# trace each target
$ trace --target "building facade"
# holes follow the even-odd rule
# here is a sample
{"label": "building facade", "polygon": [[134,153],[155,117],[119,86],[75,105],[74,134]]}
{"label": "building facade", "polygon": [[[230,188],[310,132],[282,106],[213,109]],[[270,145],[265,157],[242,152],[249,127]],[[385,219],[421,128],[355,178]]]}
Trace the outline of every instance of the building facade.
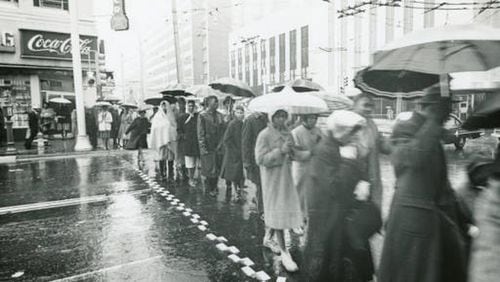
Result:
{"label": "building facade", "polygon": [[[43,104],[53,98],[62,97],[74,102],[75,98],[73,81],[70,38],[70,19],[67,0],[1,0],[0,6],[0,106],[4,107],[7,103],[12,103],[14,133],[18,138],[27,127],[27,116],[26,111],[28,107],[41,108]],[[82,55],[82,68],[85,82],[88,70],[96,72],[97,66],[96,59],[99,45],[95,26],[92,17],[93,10],[92,1],[78,1],[79,17],[80,44]],[[85,101],[89,103],[94,102],[96,97],[96,92],[95,88],[84,89]]]}
{"label": "building facade", "polygon": [[144,91],[146,97],[155,95],[167,86],[180,82],[188,85],[205,84],[217,78],[229,76],[228,58],[222,54],[228,54],[228,37],[231,25],[231,5],[229,0],[176,0],[178,34],[180,58],[179,70],[178,74],[174,40],[173,22],[171,9],[166,17],[151,25],[151,29],[141,37],[143,68]]}

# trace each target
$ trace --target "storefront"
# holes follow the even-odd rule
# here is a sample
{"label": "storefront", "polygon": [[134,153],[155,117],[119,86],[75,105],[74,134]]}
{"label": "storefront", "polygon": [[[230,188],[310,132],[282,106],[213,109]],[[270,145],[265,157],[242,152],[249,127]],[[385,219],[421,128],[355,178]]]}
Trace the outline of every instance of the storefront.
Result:
{"label": "storefront", "polygon": [[[57,118],[51,130],[55,131],[62,130],[62,126],[57,124],[57,120],[67,124],[75,101],[71,57],[70,34],[29,29],[20,29],[2,33],[0,43],[0,105],[3,109],[9,102],[12,106],[12,116],[15,140],[22,140],[28,125],[27,111],[30,106],[34,108],[42,108],[45,103],[49,103],[49,107],[53,108]],[[85,83],[88,70],[95,73],[98,41],[97,36],[82,36],[80,38],[80,45],[82,56],[83,77]],[[52,103],[53,98],[64,98],[70,102],[66,104]],[[84,95],[92,95],[92,89],[85,89]]]}

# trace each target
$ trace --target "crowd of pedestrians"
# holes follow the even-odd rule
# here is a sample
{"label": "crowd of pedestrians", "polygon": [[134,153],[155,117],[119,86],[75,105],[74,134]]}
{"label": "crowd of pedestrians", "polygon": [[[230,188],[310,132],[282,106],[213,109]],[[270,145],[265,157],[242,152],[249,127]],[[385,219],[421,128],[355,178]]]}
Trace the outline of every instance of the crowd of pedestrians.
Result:
{"label": "crowd of pedestrians", "polygon": [[[87,126],[95,144],[107,149],[120,147],[138,151],[139,164],[145,162],[143,150],[149,148],[154,151],[157,175],[167,181],[187,181],[190,187],[204,187],[204,191],[212,197],[218,194],[220,183],[225,183],[228,198],[234,190],[237,201],[244,198],[247,179],[256,186],[255,203],[265,225],[264,246],[280,257],[285,271],[300,272],[301,281],[444,281],[480,281],[481,273],[498,271],[494,262],[486,265],[477,263],[478,258],[500,257],[498,247],[489,248],[499,239],[500,159],[474,161],[468,168],[469,182],[460,190],[453,189],[448,179],[446,158],[441,142],[443,126],[451,110],[451,100],[440,96],[439,87],[432,87],[419,102],[419,110],[396,121],[391,137],[382,137],[370,116],[374,106],[371,96],[362,93],[354,97],[352,109],[334,111],[323,119],[321,129],[317,126],[319,116],[314,114],[296,116],[278,105],[269,113],[246,113],[244,105],[232,102],[225,113],[219,109],[219,99],[215,96],[206,97],[201,104],[194,99],[163,102],[152,111],[104,106],[87,111]],[[379,154],[390,155],[396,177],[395,191],[388,218],[383,221],[381,213],[383,191],[379,161]],[[376,264],[369,240],[377,233],[383,235],[384,243],[380,259]],[[288,234],[300,237],[301,260],[298,264],[289,250]],[[44,119],[33,112],[29,113],[30,128],[35,132],[44,125]],[[27,145],[35,138],[31,133],[27,138]]]}

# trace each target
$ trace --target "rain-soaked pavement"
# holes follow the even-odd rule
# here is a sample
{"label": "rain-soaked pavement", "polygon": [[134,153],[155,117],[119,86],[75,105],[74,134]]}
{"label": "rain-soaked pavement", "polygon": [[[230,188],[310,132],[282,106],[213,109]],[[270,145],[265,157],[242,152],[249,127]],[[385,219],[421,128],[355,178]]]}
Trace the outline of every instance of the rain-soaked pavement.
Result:
{"label": "rain-soaked pavement", "polygon": [[[204,194],[202,187],[190,188],[186,185],[174,185],[159,181],[157,182],[208,223],[209,231],[203,232],[162,196],[152,191],[136,170],[135,154],[104,154],[99,156],[62,157],[54,159],[28,160],[9,165],[0,165],[0,281],[46,281],[51,280],[72,281],[251,281],[241,270],[241,266],[227,259],[228,253],[219,251],[205,235],[211,233],[227,238],[227,246],[237,246],[240,252],[237,256],[250,258],[255,264],[252,268],[257,271],[263,270],[272,277],[287,276],[280,267],[279,259],[261,247],[264,226],[256,211],[254,200],[255,188],[248,180],[244,202],[237,202],[234,195],[230,198],[226,197],[224,185],[220,184],[218,198],[212,198]],[[464,167],[471,152],[488,146],[483,144],[476,148],[472,144],[463,154],[448,149],[450,180],[456,186],[463,180]],[[384,157],[381,162],[385,191],[384,214],[388,210],[394,178],[388,158]],[[84,199],[86,203],[55,208],[46,208],[55,203],[70,203]],[[154,164],[149,160],[142,171],[154,178]],[[26,206],[29,211],[7,214],[14,206],[41,203]],[[377,255],[382,244],[379,237],[372,242]],[[300,264],[300,256],[295,248],[292,253]],[[294,276],[288,275],[289,281],[293,281]]]}

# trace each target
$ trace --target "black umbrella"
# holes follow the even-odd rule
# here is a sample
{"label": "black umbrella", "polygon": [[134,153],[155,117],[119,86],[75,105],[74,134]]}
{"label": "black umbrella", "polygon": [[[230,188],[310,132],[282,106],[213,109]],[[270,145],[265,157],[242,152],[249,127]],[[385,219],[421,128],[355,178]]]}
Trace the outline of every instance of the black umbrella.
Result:
{"label": "black umbrella", "polygon": [[280,92],[285,86],[289,86],[296,92],[307,92],[320,91],[324,91],[324,88],[320,85],[319,84],[309,80],[303,79],[296,79],[294,80],[286,83],[282,85],[277,86],[272,89],[273,92]]}
{"label": "black umbrella", "polygon": [[156,95],[158,96],[149,97],[145,99],[144,98],[144,103],[148,104],[149,105],[158,106],[163,101],[167,101],[171,104],[176,103],[177,99],[171,96],[165,95]]}
{"label": "black umbrella", "polygon": [[404,99],[412,99],[424,96],[424,89],[429,87],[439,82],[439,75],[408,71],[374,70],[369,67],[358,72],[354,79],[355,86],[364,92],[377,96],[389,98],[394,98],[401,97]]}
{"label": "black umbrella", "polygon": [[234,78],[225,77],[217,80],[209,84],[209,86],[216,90],[219,90],[224,93],[229,94],[240,97],[254,97],[255,95],[250,87],[245,83],[239,80],[233,79]]}
{"label": "black umbrella", "polygon": [[469,130],[484,128],[484,129],[495,128],[500,128],[500,93],[492,93],[487,96],[476,108],[472,114],[465,122],[462,127],[463,128]]}
{"label": "black umbrella", "polygon": [[177,83],[179,84],[175,84],[167,86],[167,87],[159,93],[163,94],[165,96],[175,97],[180,96],[188,96],[193,94],[188,93],[185,91],[188,87],[188,86],[183,84]]}

